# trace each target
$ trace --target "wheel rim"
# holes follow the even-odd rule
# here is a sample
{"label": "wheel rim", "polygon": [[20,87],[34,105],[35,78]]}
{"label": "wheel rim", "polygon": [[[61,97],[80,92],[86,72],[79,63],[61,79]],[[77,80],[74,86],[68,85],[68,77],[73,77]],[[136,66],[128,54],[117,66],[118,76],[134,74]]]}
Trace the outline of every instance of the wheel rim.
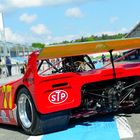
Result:
{"label": "wheel rim", "polygon": [[21,94],[18,101],[18,111],[20,120],[25,128],[30,128],[32,124],[33,120],[33,113],[32,104],[30,100],[27,95],[23,94]]}

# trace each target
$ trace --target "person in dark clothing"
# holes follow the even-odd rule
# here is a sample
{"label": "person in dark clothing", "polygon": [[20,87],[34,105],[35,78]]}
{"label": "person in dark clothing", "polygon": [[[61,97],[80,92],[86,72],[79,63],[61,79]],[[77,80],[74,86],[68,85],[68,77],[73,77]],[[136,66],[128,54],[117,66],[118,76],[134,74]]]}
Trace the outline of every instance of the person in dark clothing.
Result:
{"label": "person in dark clothing", "polygon": [[8,72],[8,76],[11,76],[12,75],[11,70],[12,66],[10,58],[7,56],[6,57],[6,65]]}
{"label": "person in dark clothing", "polygon": [[105,63],[105,56],[106,55],[102,54],[102,61],[104,65]]}

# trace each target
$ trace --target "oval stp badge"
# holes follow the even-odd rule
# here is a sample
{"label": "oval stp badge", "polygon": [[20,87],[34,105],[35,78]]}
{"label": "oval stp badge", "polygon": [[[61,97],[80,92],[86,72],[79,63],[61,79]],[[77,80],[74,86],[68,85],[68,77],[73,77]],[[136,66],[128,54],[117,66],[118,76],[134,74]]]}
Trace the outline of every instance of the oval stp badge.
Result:
{"label": "oval stp badge", "polygon": [[66,101],[68,97],[68,93],[66,91],[62,90],[56,90],[54,91],[50,94],[48,98],[51,103],[56,104],[60,104]]}

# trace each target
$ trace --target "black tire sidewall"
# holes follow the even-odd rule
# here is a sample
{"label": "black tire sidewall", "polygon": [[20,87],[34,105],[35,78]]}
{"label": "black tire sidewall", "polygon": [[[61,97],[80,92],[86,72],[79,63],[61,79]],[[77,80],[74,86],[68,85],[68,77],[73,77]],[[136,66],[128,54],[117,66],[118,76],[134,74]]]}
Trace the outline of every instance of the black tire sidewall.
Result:
{"label": "black tire sidewall", "polygon": [[[35,107],[34,103],[29,91],[27,90],[29,89],[23,88],[21,89],[20,90],[18,93],[16,101],[17,109],[17,120],[19,125],[23,128],[27,135],[28,134],[34,134],[34,131],[36,127],[38,120],[37,122],[38,118],[38,115],[36,110]],[[31,126],[28,128],[25,127],[22,122],[19,116],[18,107],[18,103],[19,97],[23,94],[25,94],[28,98],[30,101],[32,105],[32,109],[33,115],[32,113],[33,117],[33,120]]]}

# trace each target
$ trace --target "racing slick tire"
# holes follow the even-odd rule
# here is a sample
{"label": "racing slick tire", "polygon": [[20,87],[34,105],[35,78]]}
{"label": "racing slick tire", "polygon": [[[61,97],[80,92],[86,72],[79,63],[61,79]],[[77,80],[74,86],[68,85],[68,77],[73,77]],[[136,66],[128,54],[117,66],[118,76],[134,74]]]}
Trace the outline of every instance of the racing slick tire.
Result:
{"label": "racing slick tire", "polygon": [[36,135],[53,132],[61,130],[66,129],[68,125],[70,117],[70,112],[69,110],[52,113],[46,114],[39,114],[36,109],[32,98],[28,89],[24,88],[23,88],[19,90],[16,101],[17,109],[17,116],[18,124],[22,127],[26,134],[32,135]]}

